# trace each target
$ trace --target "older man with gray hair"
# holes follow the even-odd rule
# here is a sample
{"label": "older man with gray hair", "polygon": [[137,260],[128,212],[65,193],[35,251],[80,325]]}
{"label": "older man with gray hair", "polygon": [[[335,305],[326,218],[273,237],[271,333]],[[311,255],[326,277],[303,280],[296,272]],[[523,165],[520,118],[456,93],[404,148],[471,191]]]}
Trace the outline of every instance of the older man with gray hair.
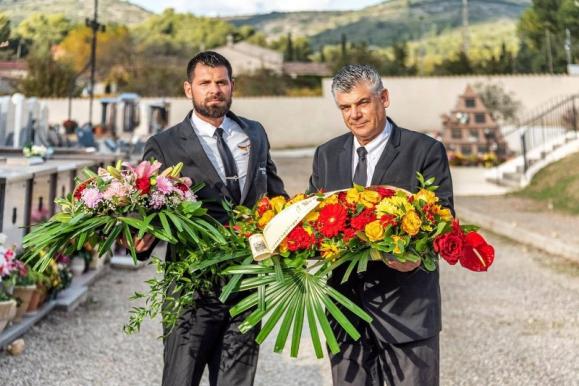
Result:
{"label": "older man with gray hair", "polygon": [[[331,356],[332,374],[334,385],[397,385],[434,386],[439,384],[439,333],[441,329],[441,310],[438,272],[428,272],[421,270],[418,263],[403,263],[391,261],[387,264],[371,261],[365,273],[351,276],[345,284],[340,283],[343,272],[338,269],[328,283],[361,306],[374,319],[369,325],[349,313],[349,315],[363,336],[355,342],[334,323],[333,327],[341,346],[341,352]],[[379,185],[391,185],[415,192],[419,189],[416,172],[422,173],[426,178],[435,177],[438,187],[437,194],[442,205],[453,210],[452,182],[445,148],[441,143],[426,135],[399,127],[385,114],[391,99],[376,69],[366,65],[346,65],[333,78],[332,93],[349,132],[331,140],[317,148],[314,158],[309,191],[324,190],[328,191],[349,188],[355,183],[362,186]]]}

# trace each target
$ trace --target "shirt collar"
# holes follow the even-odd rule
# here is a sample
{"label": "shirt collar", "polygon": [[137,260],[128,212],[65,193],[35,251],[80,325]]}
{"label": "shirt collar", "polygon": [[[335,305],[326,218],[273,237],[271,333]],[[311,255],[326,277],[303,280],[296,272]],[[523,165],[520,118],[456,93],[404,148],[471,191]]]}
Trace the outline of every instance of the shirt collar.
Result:
{"label": "shirt collar", "polygon": [[[370,142],[364,146],[369,154],[370,153],[377,149],[382,145],[388,140],[392,130],[392,125],[390,121],[386,120],[385,126],[382,132],[375,138]],[[358,147],[362,146],[354,135],[354,151],[356,151]]]}
{"label": "shirt collar", "polygon": [[[192,123],[200,135],[204,136],[213,137],[215,133],[216,127],[202,119],[197,115],[195,111],[192,112],[191,119]],[[232,119],[227,116],[226,115],[220,127],[222,128],[226,134],[229,134],[233,128],[233,126],[235,123]]]}

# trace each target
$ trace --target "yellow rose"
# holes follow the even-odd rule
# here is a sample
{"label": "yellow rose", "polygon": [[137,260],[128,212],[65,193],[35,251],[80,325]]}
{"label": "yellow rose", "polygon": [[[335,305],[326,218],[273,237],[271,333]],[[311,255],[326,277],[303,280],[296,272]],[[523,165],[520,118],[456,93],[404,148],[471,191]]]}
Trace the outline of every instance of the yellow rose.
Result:
{"label": "yellow rose", "polygon": [[364,190],[360,195],[361,202],[365,207],[370,208],[374,206],[379,202],[380,202],[381,197],[379,193],[375,191],[369,190]]}
{"label": "yellow rose", "polygon": [[366,225],[364,230],[366,235],[371,242],[375,242],[378,241],[383,240],[385,236],[384,232],[384,228],[379,220],[374,220],[376,221],[371,222]]}
{"label": "yellow rose", "polygon": [[336,259],[340,252],[338,245],[330,241],[322,242],[322,243],[320,247],[320,251],[323,258],[328,260],[333,261]]}
{"label": "yellow rose", "polygon": [[305,220],[307,222],[315,222],[319,217],[319,212],[317,211],[312,211],[306,215]]}
{"label": "yellow rose", "polygon": [[452,212],[447,208],[443,208],[439,207],[436,213],[440,216],[443,221],[450,221],[453,219]]}
{"label": "yellow rose", "polygon": [[403,245],[404,244],[403,239],[401,236],[393,235],[392,237],[394,244],[393,254],[400,254],[402,251],[400,247],[400,242],[401,240]]}
{"label": "yellow rose", "polygon": [[287,202],[286,207],[287,207],[296,203],[304,200],[306,196],[302,193],[299,194],[295,196]]}
{"label": "yellow rose", "polygon": [[416,235],[419,231],[422,224],[422,222],[417,212],[413,210],[406,213],[402,219],[402,225],[401,223],[402,228],[408,235],[412,236]]}
{"label": "yellow rose", "polygon": [[418,193],[415,194],[415,200],[422,200],[428,204],[433,204],[437,202],[438,201],[438,197],[436,196],[434,192],[425,189],[421,189]]}
{"label": "yellow rose", "polygon": [[278,196],[271,199],[270,200],[270,204],[271,206],[274,210],[276,214],[283,210],[286,200],[284,196]]}
{"label": "yellow rose", "polygon": [[320,209],[328,205],[333,204],[337,204],[338,202],[338,196],[336,195],[331,195],[323,200],[319,205],[319,207]]}
{"label": "yellow rose", "polygon": [[272,210],[268,210],[259,218],[258,223],[258,227],[261,229],[263,229],[271,220],[275,215],[275,212]]}
{"label": "yellow rose", "polygon": [[346,201],[350,204],[356,204],[359,202],[360,198],[360,192],[355,188],[350,188],[346,193]]}

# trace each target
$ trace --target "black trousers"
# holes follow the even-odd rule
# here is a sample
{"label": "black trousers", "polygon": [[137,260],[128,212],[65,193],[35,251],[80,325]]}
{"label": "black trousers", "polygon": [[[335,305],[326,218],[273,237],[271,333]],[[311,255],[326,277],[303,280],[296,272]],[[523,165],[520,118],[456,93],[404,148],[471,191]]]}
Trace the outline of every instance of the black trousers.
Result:
{"label": "black trousers", "polygon": [[330,355],[333,383],[336,386],[354,385],[359,386],[381,386],[385,384],[391,386],[439,386],[439,335],[424,340],[398,344],[393,344],[379,341],[369,335],[369,327],[360,340],[356,341],[350,340],[341,344],[341,351],[336,355]]}
{"label": "black trousers", "polygon": [[255,341],[259,328],[255,328],[246,334],[241,334],[238,329],[239,324],[244,320],[247,314],[231,318],[229,314],[230,305],[222,304],[215,295],[203,295],[197,302],[195,309],[188,311],[181,316],[180,322],[164,340],[164,364],[162,386],[194,386],[199,385],[205,366],[208,366],[210,386],[249,386],[253,385],[256,370],[259,346]]}

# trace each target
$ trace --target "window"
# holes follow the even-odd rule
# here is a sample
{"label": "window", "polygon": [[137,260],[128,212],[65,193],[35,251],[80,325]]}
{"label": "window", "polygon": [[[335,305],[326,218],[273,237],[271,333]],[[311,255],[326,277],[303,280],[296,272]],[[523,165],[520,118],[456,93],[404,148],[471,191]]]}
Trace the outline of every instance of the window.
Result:
{"label": "window", "polygon": [[464,155],[468,155],[472,154],[472,147],[469,145],[465,145],[461,146],[461,151]]}
{"label": "window", "polygon": [[470,129],[469,132],[469,139],[474,141],[478,141],[479,139],[479,131],[476,129]]}
{"label": "window", "polygon": [[462,132],[460,128],[452,128],[452,138],[455,139],[461,139],[462,137]]}
{"label": "window", "polygon": [[478,123],[485,123],[486,121],[486,114],[484,113],[476,113],[475,116],[475,122]]}
{"label": "window", "polygon": [[476,103],[475,99],[471,98],[467,98],[466,100],[465,98],[465,106],[468,108],[472,108],[476,107]]}

